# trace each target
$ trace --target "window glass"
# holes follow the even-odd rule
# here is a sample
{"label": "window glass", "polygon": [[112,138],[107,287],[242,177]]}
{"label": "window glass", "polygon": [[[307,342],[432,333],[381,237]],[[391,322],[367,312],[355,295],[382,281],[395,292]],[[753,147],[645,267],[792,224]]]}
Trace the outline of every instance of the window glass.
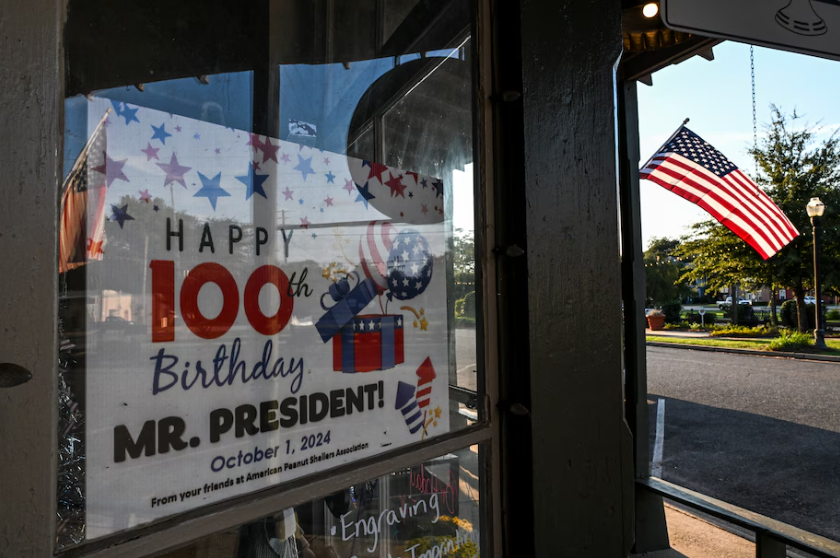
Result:
{"label": "window glass", "polygon": [[480,502],[481,474],[478,445],[431,460],[346,489],[244,525],[238,528],[200,540],[184,548],[165,554],[163,558],[203,558],[209,556],[220,558],[321,557],[387,557],[398,558],[443,557],[474,558],[480,556],[482,520]]}
{"label": "window glass", "polygon": [[[255,2],[241,11],[221,1],[200,16],[178,5],[165,9],[157,1],[128,11],[103,2],[69,2],[66,40],[68,67],[64,187],[61,200],[60,293],[61,320],[58,544],[66,547],[442,435],[478,421],[473,198],[473,105],[469,10],[458,1],[438,15],[398,2],[392,9],[371,0],[328,5],[326,14],[309,2]],[[120,19],[119,32],[106,24]]]}

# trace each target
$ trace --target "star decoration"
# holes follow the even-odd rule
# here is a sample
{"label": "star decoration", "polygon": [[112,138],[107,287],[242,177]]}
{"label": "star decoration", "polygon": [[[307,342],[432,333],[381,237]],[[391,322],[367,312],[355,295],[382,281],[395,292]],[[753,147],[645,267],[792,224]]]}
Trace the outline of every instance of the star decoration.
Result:
{"label": "star decoration", "polygon": [[253,146],[255,149],[255,151],[262,150],[263,146],[262,142],[257,134],[249,133],[249,140],[246,144],[246,146]]}
{"label": "star decoration", "polygon": [[299,200],[299,204],[302,205],[304,204],[304,201],[301,197]]}
{"label": "star decoration", "polygon": [[369,172],[368,180],[375,177],[382,183],[384,182],[382,178],[382,174],[388,170],[387,166],[378,163],[372,162],[368,162],[371,169],[370,174]]}
{"label": "star decoration", "polygon": [[212,178],[208,178],[199,172],[198,175],[202,183],[202,187],[193,197],[206,197],[210,202],[215,212],[216,209],[216,202],[219,197],[230,197],[230,193],[221,188],[220,184],[221,176],[221,172]]}
{"label": "star decoration", "polygon": [[310,224],[307,218],[308,217],[302,217],[301,219],[300,217],[301,223],[301,228],[308,228],[309,224]]}
{"label": "star decoration", "polygon": [[262,144],[263,158],[263,164],[269,160],[273,160],[278,163],[277,154],[281,146],[277,145],[273,145],[271,142],[271,138],[266,137],[266,141]]}
{"label": "star decoration", "polygon": [[406,171],[405,175],[410,175],[414,177],[415,184],[417,184],[418,180],[418,172]]}
{"label": "star decoration", "polygon": [[328,207],[333,205],[333,198],[332,198],[328,196],[325,200],[324,200]]}
{"label": "star decoration", "polygon": [[200,140],[200,134],[196,133],[195,133],[193,137],[195,138],[193,139]]}
{"label": "star decoration", "polygon": [[294,169],[300,171],[305,182],[308,174],[314,174],[314,170],[313,172],[311,165],[312,156],[308,159],[304,159],[301,155],[298,154],[298,165],[295,166]]}
{"label": "star decoration", "polygon": [[421,331],[427,331],[427,327],[429,324],[424,315],[420,320],[420,327]]}
{"label": "star decoration", "polygon": [[417,320],[414,320],[413,323],[414,328],[417,328],[418,327],[418,323]]}
{"label": "star decoration", "polygon": [[324,158],[324,164],[329,165],[330,163],[330,159],[328,158]]}
{"label": "star decoration", "polygon": [[329,279],[331,276],[332,275],[330,267],[325,267],[322,272],[322,277]]}
{"label": "star decoration", "polygon": [[423,180],[422,178],[420,182],[424,190],[427,186],[427,182],[425,178]]}
{"label": "star decoration", "polygon": [[157,212],[158,212],[160,208],[159,207],[158,205],[154,205],[153,208],[154,211]]}
{"label": "star decoration", "polygon": [[436,191],[436,197],[444,196],[443,195],[443,185],[442,181],[437,180],[432,183],[432,184],[434,188]]}
{"label": "star decoration", "polygon": [[220,148],[215,148],[215,150],[214,150],[216,154],[220,154]]}
{"label": "star decoration", "polygon": [[394,197],[398,195],[405,198],[404,190],[406,189],[406,186],[402,184],[402,174],[392,178],[385,183],[391,190],[391,197]]}
{"label": "star decoration", "polygon": [[129,106],[124,104],[123,110],[117,115],[124,117],[126,121],[126,125],[127,127],[132,121],[140,123],[136,115],[139,109],[140,108],[136,108],[132,109],[128,107]]}
{"label": "star decoration", "polygon": [[355,186],[352,180],[345,180],[345,186],[341,188],[347,190],[349,195],[352,195],[353,190],[355,190]]}
{"label": "star decoration", "polygon": [[369,183],[366,182],[364,187],[357,186],[359,193],[355,201],[358,202],[362,201],[364,203],[366,210],[368,207],[368,201],[375,198],[375,196],[369,192]]}
{"label": "star decoration", "polygon": [[135,220],[127,212],[127,204],[119,208],[115,205],[112,205],[112,214],[109,219],[112,221],[117,221],[121,229],[123,229],[124,222],[127,220]]}
{"label": "star decoration", "polygon": [[284,201],[293,199],[293,191],[289,189],[288,185],[285,190],[285,191],[281,192],[285,195]]}
{"label": "star decoration", "polygon": [[171,155],[170,163],[166,164],[160,163],[156,163],[166,174],[164,185],[164,187],[174,182],[181,184],[186,189],[186,184],[184,178],[185,173],[192,168],[180,165],[174,152]]}
{"label": "star decoration", "polygon": [[143,191],[139,191],[140,195],[140,196],[139,200],[144,202],[148,204],[152,198],[153,197],[149,194],[148,189],[147,189]]}
{"label": "star decoration", "polygon": [[429,212],[427,205],[423,204],[421,206],[421,211],[424,215]]}
{"label": "star decoration", "polygon": [[239,181],[246,185],[247,188],[246,193],[246,200],[250,199],[250,197],[256,193],[267,199],[267,197],[264,191],[263,186],[264,182],[269,178],[269,175],[258,175],[252,166],[249,165],[248,174],[246,175],[234,177]]}
{"label": "star decoration", "polygon": [[147,142],[147,148],[140,151],[145,153],[147,157],[147,162],[153,158],[159,160],[158,151],[161,149],[152,147],[150,143]]}
{"label": "star decoration", "polygon": [[106,186],[110,187],[115,180],[118,179],[128,182],[130,181],[123,172],[123,168],[127,161],[127,159],[116,161],[110,158],[106,152],[105,155],[105,162],[101,165],[93,168],[93,170],[106,175]]}
{"label": "star decoration", "polygon": [[289,163],[290,162],[290,158],[288,154],[286,153],[285,153],[281,156],[281,160],[285,163]]}
{"label": "star decoration", "polygon": [[179,126],[176,126],[175,128],[176,132],[180,133],[182,130],[183,129]]}
{"label": "star decoration", "polygon": [[[165,123],[162,123],[158,128],[153,125],[150,126],[154,129],[154,133],[151,139],[157,139],[161,141],[165,146],[165,141],[167,137],[171,137],[172,134],[166,132],[165,127]],[[177,127],[176,130],[180,131]]]}

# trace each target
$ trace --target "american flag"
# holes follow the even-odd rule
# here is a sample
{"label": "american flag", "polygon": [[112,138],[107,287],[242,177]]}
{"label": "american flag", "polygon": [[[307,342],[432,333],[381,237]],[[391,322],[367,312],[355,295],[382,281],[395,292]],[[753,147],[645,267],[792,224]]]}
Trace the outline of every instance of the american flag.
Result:
{"label": "american flag", "polygon": [[781,209],[745,174],[720,152],[689,129],[683,126],[649,161],[640,171],[641,178],[650,180],[701,207],[755,249],[766,261],[800,234]]}
{"label": "american flag", "polygon": [[64,181],[61,208],[59,259],[59,273],[63,273],[83,265],[89,260],[102,260],[103,256],[106,178],[104,174],[95,170],[106,163],[105,152],[107,141],[105,128],[108,112],[107,112],[85,145]]}

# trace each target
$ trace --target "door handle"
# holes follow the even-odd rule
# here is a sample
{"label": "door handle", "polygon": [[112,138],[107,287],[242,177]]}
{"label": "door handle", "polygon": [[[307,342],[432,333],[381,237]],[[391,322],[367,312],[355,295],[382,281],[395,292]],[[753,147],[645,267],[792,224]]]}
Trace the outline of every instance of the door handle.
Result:
{"label": "door handle", "polygon": [[10,363],[0,363],[0,388],[10,388],[28,382],[32,377],[31,372],[18,365]]}

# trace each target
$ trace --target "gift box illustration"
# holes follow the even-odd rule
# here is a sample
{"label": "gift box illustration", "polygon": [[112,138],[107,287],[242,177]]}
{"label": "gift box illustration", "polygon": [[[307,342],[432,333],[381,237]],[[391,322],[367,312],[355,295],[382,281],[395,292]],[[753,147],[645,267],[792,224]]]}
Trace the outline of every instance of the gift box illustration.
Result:
{"label": "gift box illustration", "polygon": [[[325,344],[332,338],[373,300],[377,293],[376,284],[369,278],[360,281],[358,273],[354,272],[329,286],[328,292],[323,294],[321,298],[321,306],[326,312],[315,325],[315,326]],[[328,294],[335,303],[330,307],[326,306],[324,299]],[[351,290],[349,278],[355,278],[356,284]]]}
{"label": "gift box illustration", "polygon": [[404,340],[403,317],[399,315],[380,315],[371,314],[356,316],[341,328],[340,333],[333,337],[333,370],[348,373],[366,372],[378,370],[386,370],[404,362]]}

